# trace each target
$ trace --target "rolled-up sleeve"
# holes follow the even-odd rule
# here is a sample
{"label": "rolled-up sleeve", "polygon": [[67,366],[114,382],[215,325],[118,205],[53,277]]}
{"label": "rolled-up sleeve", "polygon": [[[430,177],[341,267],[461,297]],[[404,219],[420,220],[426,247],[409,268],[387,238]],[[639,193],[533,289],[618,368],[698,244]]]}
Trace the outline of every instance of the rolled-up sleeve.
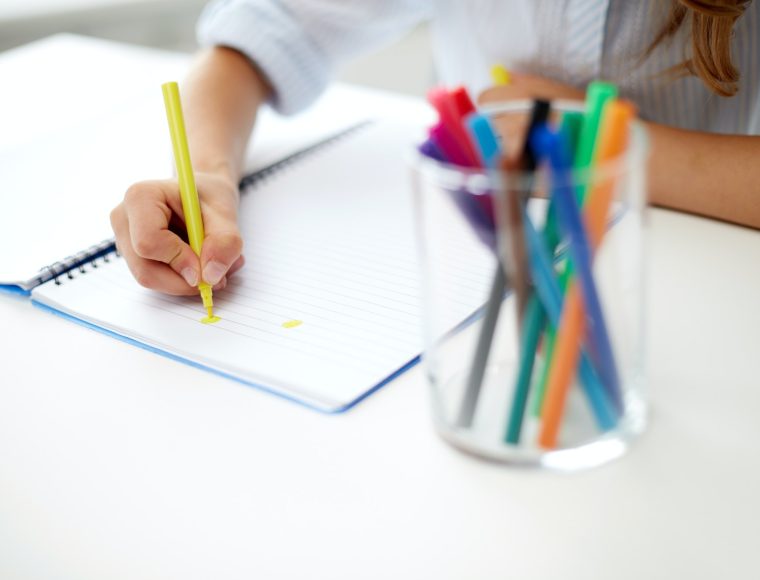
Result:
{"label": "rolled-up sleeve", "polygon": [[336,66],[349,58],[387,43],[397,38],[416,24],[430,16],[430,0],[217,0],[206,7],[199,21],[197,30],[199,43],[203,46],[226,46],[238,50],[247,56],[265,75],[273,88],[272,105],[282,114],[291,114],[303,109],[316,99],[328,83]]}

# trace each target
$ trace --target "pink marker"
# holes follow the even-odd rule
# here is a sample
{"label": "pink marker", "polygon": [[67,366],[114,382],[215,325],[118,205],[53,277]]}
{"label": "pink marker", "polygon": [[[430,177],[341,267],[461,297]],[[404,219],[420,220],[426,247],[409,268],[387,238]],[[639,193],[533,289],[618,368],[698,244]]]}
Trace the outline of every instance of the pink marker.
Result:
{"label": "pink marker", "polygon": [[457,141],[442,121],[440,121],[429,130],[429,137],[444,155],[448,163],[463,166],[472,166],[469,162],[466,155]]}
{"label": "pink marker", "polygon": [[438,113],[442,123],[453,138],[464,155],[465,162],[458,164],[470,167],[478,167],[479,163],[476,151],[463,124],[463,113],[459,107],[467,108],[467,101],[472,105],[468,96],[466,100],[460,96],[458,97],[441,87],[431,89],[428,94],[428,100]]}

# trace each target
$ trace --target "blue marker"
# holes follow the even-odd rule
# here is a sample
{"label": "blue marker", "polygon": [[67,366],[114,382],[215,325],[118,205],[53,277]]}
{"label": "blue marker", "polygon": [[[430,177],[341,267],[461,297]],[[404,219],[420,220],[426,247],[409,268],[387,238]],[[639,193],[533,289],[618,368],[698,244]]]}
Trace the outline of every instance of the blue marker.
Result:
{"label": "blue marker", "polygon": [[534,148],[548,159],[553,177],[552,198],[559,226],[569,240],[569,251],[577,276],[586,307],[586,314],[588,319],[587,330],[592,356],[597,363],[596,367],[612,401],[618,409],[622,409],[622,401],[618,376],[614,358],[598,294],[592,272],[592,253],[575,195],[572,180],[570,155],[565,146],[566,140],[559,134],[545,126],[536,129],[531,137]]}

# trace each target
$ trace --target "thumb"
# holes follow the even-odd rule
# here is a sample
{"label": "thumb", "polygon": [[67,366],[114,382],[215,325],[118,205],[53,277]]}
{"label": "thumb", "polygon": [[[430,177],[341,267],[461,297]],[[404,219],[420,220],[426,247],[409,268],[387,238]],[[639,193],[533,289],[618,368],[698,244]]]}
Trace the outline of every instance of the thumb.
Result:
{"label": "thumb", "polygon": [[204,241],[201,254],[202,274],[203,281],[213,286],[220,282],[232,266],[241,256],[243,243],[239,232],[236,228],[217,232],[212,232],[208,234]]}

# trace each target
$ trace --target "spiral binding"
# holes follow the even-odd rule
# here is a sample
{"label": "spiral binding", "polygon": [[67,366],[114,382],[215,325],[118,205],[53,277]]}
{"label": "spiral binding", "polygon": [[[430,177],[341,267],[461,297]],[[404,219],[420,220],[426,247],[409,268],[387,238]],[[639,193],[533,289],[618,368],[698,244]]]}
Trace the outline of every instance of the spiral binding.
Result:
{"label": "spiral binding", "polygon": [[239,183],[239,190],[243,192],[270,180],[281,172],[305,157],[310,156],[329,147],[361,130],[362,130],[374,123],[374,120],[366,120],[350,127],[309,147],[296,152],[269,166],[243,177]]}
{"label": "spiral binding", "polygon": [[120,257],[113,238],[109,238],[104,240],[70,256],[40,269],[40,273],[38,277],[38,283],[41,284],[48,281],[53,280],[56,285],[61,285],[63,276],[70,280],[74,279],[75,275],[87,273],[87,267],[97,268],[99,259],[106,263],[110,263],[111,256]]}

